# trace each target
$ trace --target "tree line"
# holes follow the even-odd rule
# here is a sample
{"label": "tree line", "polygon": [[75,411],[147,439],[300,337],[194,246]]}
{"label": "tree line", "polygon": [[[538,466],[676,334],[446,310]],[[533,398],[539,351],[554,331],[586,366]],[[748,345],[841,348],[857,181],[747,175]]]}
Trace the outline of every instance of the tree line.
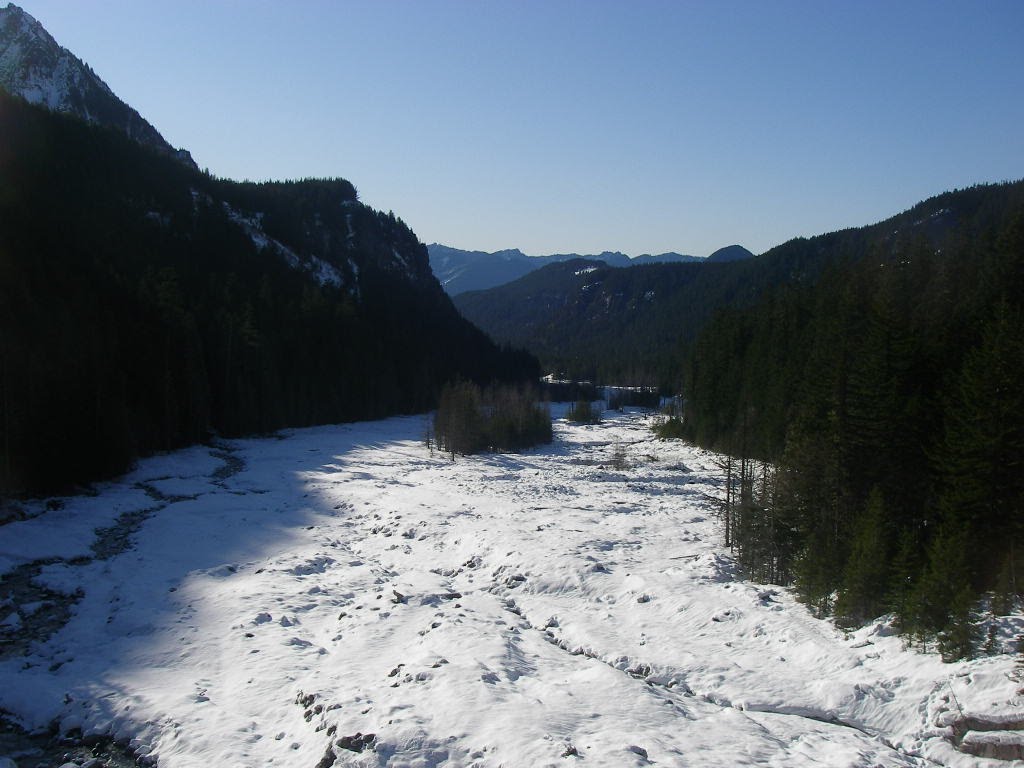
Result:
{"label": "tree line", "polygon": [[973,617],[987,595],[990,610],[1007,610],[1023,589],[1018,574],[1024,563],[1024,222],[1024,184],[975,187],[938,198],[939,213],[885,237],[862,237],[813,282],[778,286],[750,308],[722,310],[691,346],[685,381],[685,433],[700,444],[726,451],[725,537],[741,563],[755,578],[795,586],[810,606],[851,626],[891,611],[905,634],[923,641],[937,639],[947,659],[969,655],[975,642]]}
{"label": "tree line", "polygon": [[431,432],[427,436],[428,447],[436,445],[440,451],[450,454],[453,460],[457,454],[466,455],[488,451],[499,452],[515,452],[535,445],[551,443],[553,437],[549,404],[539,400],[539,392],[534,384],[506,385],[493,384],[484,388],[470,381],[458,380],[445,385],[441,393]]}
{"label": "tree line", "polygon": [[[0,91],[0,359],[0,494],[53,493],[124,471],[139,456],[206,440],[213,432],[228,436],[269,432],[282,427],[367,419],[433,408],[444,382],[459,376],[474,381],[531,379],[540,373],[532,356],[497,346],[459,315],[431,274],[425,248],[401,220],[358,203],[351,183],[337,178],[266,184],[236,183],[210,177],[137,144],[115,131],[47,112]],[[237,223],[239,213],[260,220],[263,234],[284,244],[298,259],[318,258],[342,275],[341,285],[315,279]]]}

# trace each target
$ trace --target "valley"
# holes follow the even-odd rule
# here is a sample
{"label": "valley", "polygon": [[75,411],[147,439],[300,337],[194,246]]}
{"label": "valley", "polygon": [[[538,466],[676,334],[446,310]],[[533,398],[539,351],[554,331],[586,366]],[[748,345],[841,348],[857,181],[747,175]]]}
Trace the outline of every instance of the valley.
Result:
{"label": "valley", "polygon": [[[588,4],[586,21],[556,4],[493,4],[473,15],[460,4],[268,3],[225,15],[223,4],[129,4],[109,15],[82,4],[27,0],[0,8],[0,768],[426,768],[688,766],[991,768],[1024,762],[1024,189],[1012,94],[1023,70],[1020,7],[878,7],[865,24],[837,6],[779,21],[774,3],[722,11],[714,4]],[[899,61],[876,54],[895,47],[874,28],[900,30]],[[543,255],[424,244],[428,238]],[[98,71],[161,127],[116,95]],[[936,105],[986,120],[953,120]]]}
{"label": "valley", "polygon": [[[849,635],[810,615],[787,589],[745,581],[721,543],[719,457],[698,448],[652,437],[649,415],[630,411],[589,427],[556,420],[554,444],[513,456],[447,457],[431,453],[423,443],[423,416],[287,431],[271,438],[234,440],[144,460],[131,474],[97,487],[97,494],[26,507],[27,519],[0,527],[0,565],[6,573],[38,560],[37,582],[53,593],[79,594],[65,626],[0,663],[0,707],[27,726],[112,735],[164,768],[203,764],[316,766],[625,765],[984,765],[954,747],[956,723],[1012,720],[1020,703],[1010,655],[944,665],[935,654],[908,651],[883,618]],[[137,521],[123,551],[98,553],[88,529],[117,527],[119,521]],[[40,605],[8,604],[7,631]],[[1008,644],[1021,619],[1008,616],[999,639]]]}

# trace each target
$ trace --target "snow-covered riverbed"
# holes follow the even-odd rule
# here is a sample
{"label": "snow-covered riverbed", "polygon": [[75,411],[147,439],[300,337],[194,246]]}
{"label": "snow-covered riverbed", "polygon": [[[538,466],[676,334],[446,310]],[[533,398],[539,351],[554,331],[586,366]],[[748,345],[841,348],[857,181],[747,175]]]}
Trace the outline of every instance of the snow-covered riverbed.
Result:
{"label": "snow-covered riverbed", "polygon": [[[69,499],[64,507],[0,528],[0,571],[52,556],[34,578],[55,592],[83,592],[68,623],[47,642],[0,662],[0,705],[32,728],[58,719],[63,728],[116,733],[169,768],[188,766],[568,766],[742,766],[1007,765],[962,754],[947,740],[960,710],[990,721],[1022,717],[1011,655],[946,666],[935,656],[910,651],[882,624],[846,636],[811,615],[784,590],[740,580],[722,546],[714,503],[719,487],[712,455],[679,442],[654,440],[643,415],[627,413],[595,426],[556,425],[556,443],[519,456],[433,457],[423,445],[424,416],[288,432],[280,439],[241,440],[152,459],[96,496]],[[93,531],[134,510],[145,512],[128,550],[96,556]],[[0,612],[9,634],[28,621],[36,606],[6,605]],[[616,447],[624,445],[628,467],[613,468]]]}

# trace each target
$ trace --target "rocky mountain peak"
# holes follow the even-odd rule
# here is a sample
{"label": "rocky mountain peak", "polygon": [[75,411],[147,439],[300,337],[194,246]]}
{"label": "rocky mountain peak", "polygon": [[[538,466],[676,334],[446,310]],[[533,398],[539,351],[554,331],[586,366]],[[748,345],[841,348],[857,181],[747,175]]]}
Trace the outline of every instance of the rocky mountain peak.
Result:
{"label": "rocky mountain peak", "polygon": [[36,19],[19,7],[11,3],[0,9],[0,87],[34,104],[59,112],[75,115],[89,122],[112,127],[122,131],[139,142],[196,167],[187,151],[174,149],[149,122],[117,97],[102,79],[84,62],[59,44]]}

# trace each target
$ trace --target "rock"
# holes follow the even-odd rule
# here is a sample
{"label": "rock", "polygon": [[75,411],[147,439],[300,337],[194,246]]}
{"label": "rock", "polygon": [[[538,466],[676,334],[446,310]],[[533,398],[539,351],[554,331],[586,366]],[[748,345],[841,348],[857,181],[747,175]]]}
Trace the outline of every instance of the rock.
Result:
{"label": "rock", "polygon": [[628,750],[636,754],[645,759],[648,759],[648,754],[647,750],[639,746],[635,745],[629,745]]}
{"label": "rock", "polygon": [[354,752],[362,752],[367,749],[373,747],[376,741],[376,734],[364,734],[357,732],[356,735],[343,737],[336,742],[336,746],[343,749]]}

